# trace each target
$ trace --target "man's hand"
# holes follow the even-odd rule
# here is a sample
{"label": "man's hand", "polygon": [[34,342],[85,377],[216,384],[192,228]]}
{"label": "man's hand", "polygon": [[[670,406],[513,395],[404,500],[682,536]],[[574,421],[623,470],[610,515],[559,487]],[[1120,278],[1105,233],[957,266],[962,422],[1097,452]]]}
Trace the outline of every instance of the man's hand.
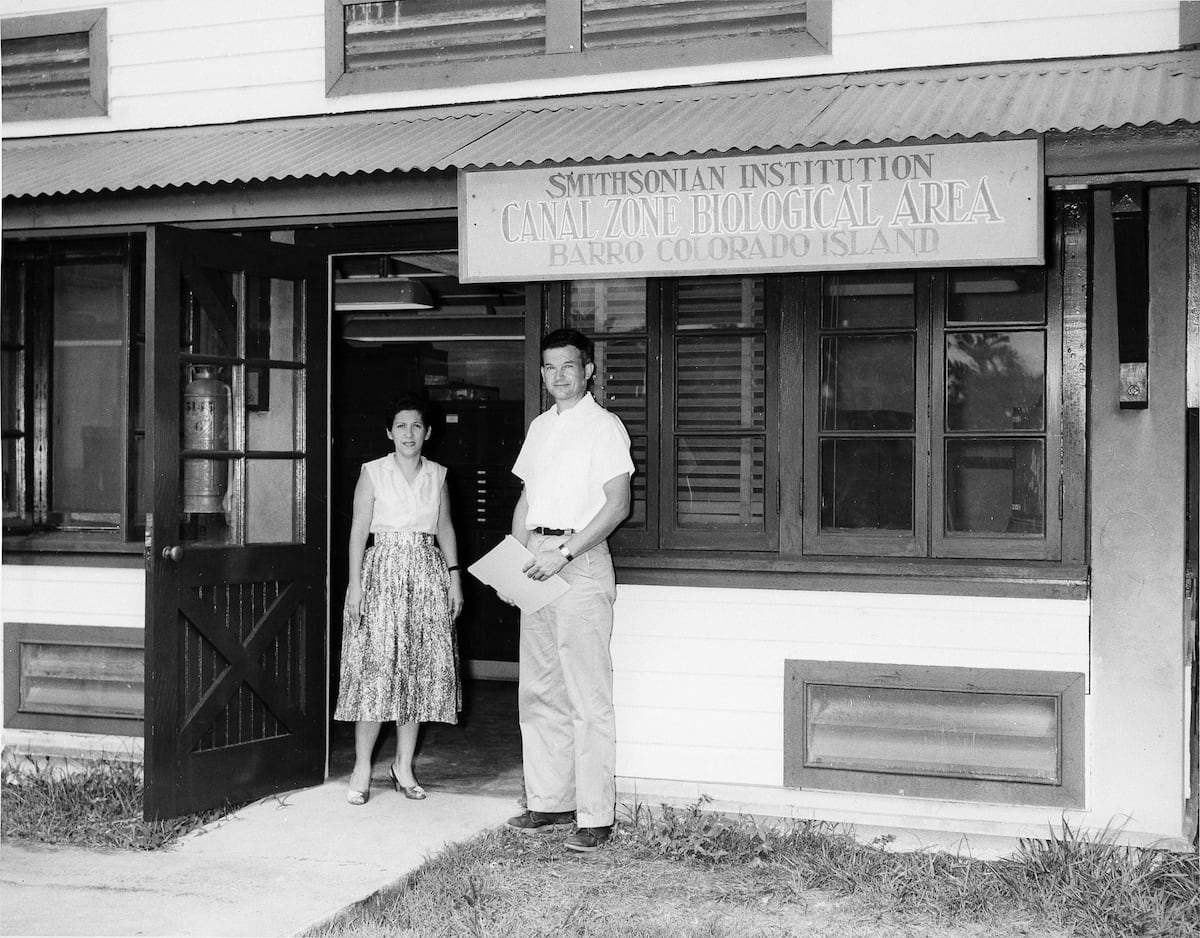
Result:
{"label": "man's hand", "polygon": [[558,573],[566,566],[568,562],[561,552],[556,547],[539,551],[523,568],[523,572],[531,579],[543,581]]}

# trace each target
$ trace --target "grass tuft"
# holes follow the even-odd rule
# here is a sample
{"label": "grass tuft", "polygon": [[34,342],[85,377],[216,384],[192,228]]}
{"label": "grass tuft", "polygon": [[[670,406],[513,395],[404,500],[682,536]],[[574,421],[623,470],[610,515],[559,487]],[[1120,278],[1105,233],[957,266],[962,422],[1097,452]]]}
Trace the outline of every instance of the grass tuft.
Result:
{"label": "grass tuft", "polygon": [[75,769],[29,758],[19,766],[4,766],[0,773],[0,832],[5,840],[131,850],[156,850],[230,812],[231,806],[163,821],[145,821],[142,816],[143,778],[140,764],[100,759]]}

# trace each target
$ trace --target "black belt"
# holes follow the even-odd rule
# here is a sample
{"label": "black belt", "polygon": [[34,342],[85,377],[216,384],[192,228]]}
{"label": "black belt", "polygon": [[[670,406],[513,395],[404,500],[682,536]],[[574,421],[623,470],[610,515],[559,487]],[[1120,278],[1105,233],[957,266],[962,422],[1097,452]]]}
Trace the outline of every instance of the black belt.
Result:
{"label": "black belt", "polygon": [[553,536],[570,535],[576,533],[576,529],[554,528],[544,527],[538,526],[533,529],[534,533],[546,536]]}

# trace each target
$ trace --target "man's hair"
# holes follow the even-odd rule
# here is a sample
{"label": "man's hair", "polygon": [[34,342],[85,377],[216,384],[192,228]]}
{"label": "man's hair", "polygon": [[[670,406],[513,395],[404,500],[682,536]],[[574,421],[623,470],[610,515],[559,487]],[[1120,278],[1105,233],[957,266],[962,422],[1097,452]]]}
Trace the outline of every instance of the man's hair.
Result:
{"label": "man's hair", "polygon": [[424,425],[429,428],[432,416],[430,401],[418,395],[409,393],[401,395],[393,399],[388,408],[385,415],[385,428],[390,430],[398,413],[409,410],[418,412]]}
{"label": "man's hair", "polygon": [[579,350],[584,365],[594,362],[594,350],[592,341],[579,331],[568,328],[560,328],[549,333],[541,339],[540,349],[543,353],[549,349],[573,347]]}

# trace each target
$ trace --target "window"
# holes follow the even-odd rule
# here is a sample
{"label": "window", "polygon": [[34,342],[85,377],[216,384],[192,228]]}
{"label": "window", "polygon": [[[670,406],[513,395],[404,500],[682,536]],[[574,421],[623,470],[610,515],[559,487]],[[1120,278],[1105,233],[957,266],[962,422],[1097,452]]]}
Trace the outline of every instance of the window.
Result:
{"label": "window", "polygon": [[661,0],[652,5],[626,0],[462,0],[449,4],[436,0],[385,0],[381,2],[326,0],[327,92],[332,95],[480,84],[725,62],[753,61],[829,52],[830,0],[784,0],[756,6],[733,0]]}
{"label": "window", "polygon": [[1047,463],[1047,453],[1056,451],[1059,408],[1047,408],[1047,357],[1061,358],[1059,332],[1047,322],[1045,273],[1040,269],[1003,268],[926,273],[873,273],[833,274],[811,279],[806,356],[806,482],[810,482],[804,539],[821,553],[1052,559],[1056,557],[1058,476]]}
{"label": "window", "polygon": [[108,114],[106,10],[94,9],[53,14],[7,18],[3,20],[3,38],[0,42],[0,62],[2,73],[3,119],[7,121],[64,118]]}
{"label": "window", "polygon": [[777,344],[768,341],[778,307],[773,282],[764,277],[713,277],[649,282],[629,280],[584,281],[571,284],[566,299],[565,322],[594,339],[597,371],[593,389],[598,400],[622,418],[630,435],[635,466],[632,513],[621,533],[627,544],[702,549],[757,549],[777,544],[775,503],[777,464],[770,428],[776,425]]}
{"label": "window", "polygon": [[907,666],[841,662],[790,660],[785,663],[784,785],[795,787],[1069,807],[1083,805],[1083,720],[1084,676],[1078,673]]}
{"label": "window", "polygon": [[140,537],[147,505],[143,387],[145,345],[140,283],[140,247],[129,238],[104,241],[6,244],[3,268],[3,498],[5,533],[37,531],[107,532],[123,541]]}
{"label": "window", "polygon": [[[1087,310],[1066,306],[1060,261],[1053,255],[1048,266],[845,272],[798,275],[594,280],[546,287],[547,325],[562,322],[589,335],[596,345],[595,393],[629,428],[636,467],[633,514],[613,538],[618,552],[697,550],[727,553],[735,570],[737,552],[770,552],[789,562],[775,569],[818,569],[804,561],[837,562],[842,573],[866,559],[883,574],[879,559],[930,559],[921,569],[936,574],[944,560],[1028,562],[1079,562],[1083,544],[1083,363],[1079,347],[1064,347],[1064,322],[1073,329]],[[761,556],[744,564],[762,571]]]}

